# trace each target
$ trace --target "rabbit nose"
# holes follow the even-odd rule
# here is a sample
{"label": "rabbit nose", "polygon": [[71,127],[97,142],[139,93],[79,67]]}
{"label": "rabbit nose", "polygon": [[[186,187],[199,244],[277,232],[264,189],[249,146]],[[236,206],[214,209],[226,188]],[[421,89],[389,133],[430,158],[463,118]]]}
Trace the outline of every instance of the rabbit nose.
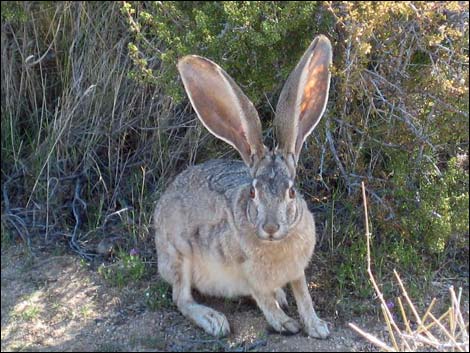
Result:
{"label": "rabbit nose", "polygon": [[280,227],[280,225],[276,223],[267,223],[263,225],[263,230],[270,235],[272,235],[278,231]]}

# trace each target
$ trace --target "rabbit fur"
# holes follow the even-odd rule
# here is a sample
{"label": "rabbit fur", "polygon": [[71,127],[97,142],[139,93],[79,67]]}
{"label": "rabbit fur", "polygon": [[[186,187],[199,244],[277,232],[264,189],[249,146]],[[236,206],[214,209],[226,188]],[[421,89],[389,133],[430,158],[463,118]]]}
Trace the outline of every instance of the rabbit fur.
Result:
{"label": "rabbit fur", "polygon": [[[186,169],[171,183],[158,202],[154,216],[155,237],[160,275],[172,285],[173,299],[180,312],[210,334],[216,336],[230,334],[230,326],[224,314],[194,301],[191,292],[192,287],[204,294],[225,297],[252,296],[270,324],[277,332],[296,334],[302,328],[310,337],[325,338],[329,335],[328,325],[315,314],[304,271],[313,255],[315,243],[315,228],[314,219],[303,198],[294,186],[296,167],[303,142],[316,126],[324,111],[328,97],[332,51],[330,41],[322,35],[315,38],[285,83],[278,102],[274,124],[279,145],[271,151],[263,145],[260,120],[253,105],[227,73],[210,60],[194,55],[180,59],[178,66],[186,91],[199,118],[206,128],[217,137],[230,144],[239,152],[243,160],[212,160]],[[302,325],[285,314],[282,308],[288,306],[283,288],[291,284]]]}

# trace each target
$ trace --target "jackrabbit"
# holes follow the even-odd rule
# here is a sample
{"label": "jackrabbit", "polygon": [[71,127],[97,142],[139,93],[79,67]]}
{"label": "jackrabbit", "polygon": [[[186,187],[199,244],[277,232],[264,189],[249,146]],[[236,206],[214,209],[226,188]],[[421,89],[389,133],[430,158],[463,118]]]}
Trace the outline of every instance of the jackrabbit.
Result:
{"label": "jackrabbit", "polygon": [[230,76],[216,64],[205,58],[193,55],[183,57],[177,65],[186,91],[199,119],[212,134],[233,146],[240,154],[243,160],[213,160],[188,168],[177,177],[160,198],[154,214],[155,235],[159,271],[162,277],[172,285],[173,301],[182,313],[208,333],[216,336],[230,334],[230,326],[224,314],[194,302],[191,291],[192,287],[205,294],[227,297],[252,296],[273,328],[282,333],[297,333],[302,327],[281,309],[287,302],[283,287],[290,283],[305,332],[311,337],[326,338],[329,334],[327,324],[316,316],[308,289],[304,271],[313,253],[315,242],[315,229],[314,220],[303,198],[294,186],[297,163],[303,142],[320,120],[327,102],[330,80],[329,67],[332,61],[332,48],[328,39],[322,35],[314,39],[289,77],[280,95],[274,123],[278,146],[271,151],[263,144],[260,119],[253,105]]}

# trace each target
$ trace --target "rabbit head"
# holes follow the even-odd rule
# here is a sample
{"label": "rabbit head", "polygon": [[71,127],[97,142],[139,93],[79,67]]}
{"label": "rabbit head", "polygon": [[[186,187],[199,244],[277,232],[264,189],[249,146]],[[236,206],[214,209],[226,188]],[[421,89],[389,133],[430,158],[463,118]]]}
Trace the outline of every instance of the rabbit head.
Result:
{"label": "rabbit head", "polygon": [[289,76],[281,92],[276,111],[274,125],[278,146],[271,151],[263,144],[260,119],[254,106],[230,76],[216,64],[205,58],[193,55],[183,57],[177,65],[186,90],[199,119],[210,132],[236,149],[249,169],[252,178],[251,185],[243,185],[247,200],[246,215],[248,220],[256,230],[257,235],[261,240],[278,241],[284,238],[300,217],[303,209],[301,196],[295,190],[294,183],[299,156],[303,143],[318,123],[325,109],[329,91],[330,77],[329,67],[332,61],[332,51],[330,41],[324,36],[318,36],[312,42],[293,71]]}

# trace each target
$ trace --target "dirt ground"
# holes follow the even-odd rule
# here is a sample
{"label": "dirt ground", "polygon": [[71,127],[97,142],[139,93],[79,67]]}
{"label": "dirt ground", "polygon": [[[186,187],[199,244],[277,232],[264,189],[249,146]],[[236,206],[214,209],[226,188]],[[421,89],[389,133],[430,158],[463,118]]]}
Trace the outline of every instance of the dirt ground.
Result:
{"label": "dirt ground", "polygon": [[[99,274],[73,254],[55,254],[47,252],[30,256],[22,246],[12,246],[2,250],[1,273],[1,351],[31,350],[38,351],[322,351],[375,351],[374,347],[355,333],[347,326],[347,322],[339,323],[320,310],[318,314],[331,323],[331,337],[326,340],[311,339],[303,335],[285,336],[270,332],[261,311],[249,300],[227,300],[211,298],[198,298],[227,315],[233,333],[226,339],[215,339],[206,335],[183,317],[174,306],[153,312],[145,304],[142,288],[130,285],[119,289],[108,284]],[[371,318],[352,320],[357,325],[380,337],[385,330],[385,326]],[[290,301],[289,314],[296,318],[295,304]]]}

